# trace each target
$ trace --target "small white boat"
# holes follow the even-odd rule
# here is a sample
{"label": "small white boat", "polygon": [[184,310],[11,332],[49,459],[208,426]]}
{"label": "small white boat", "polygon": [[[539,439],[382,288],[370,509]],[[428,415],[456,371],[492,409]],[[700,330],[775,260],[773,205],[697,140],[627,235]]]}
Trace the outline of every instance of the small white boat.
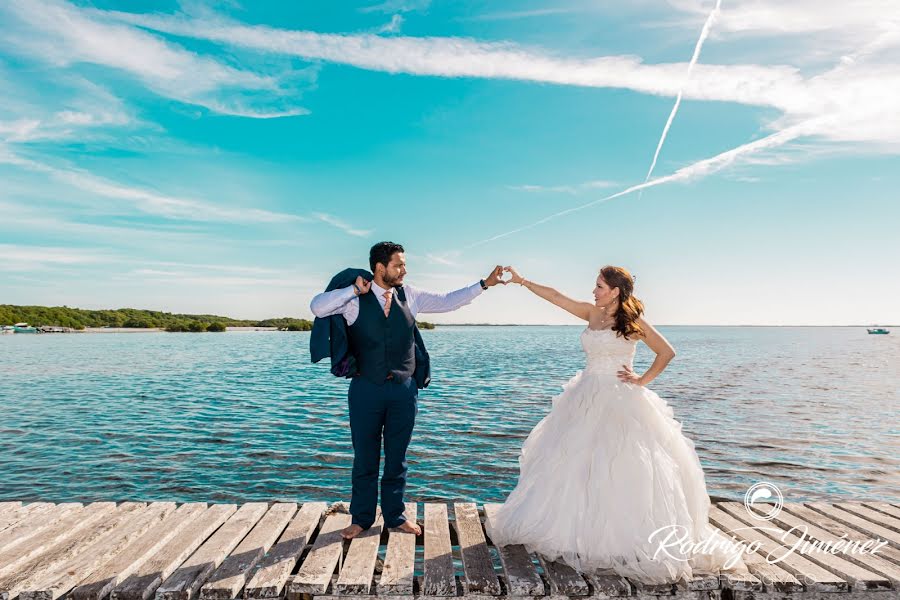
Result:
{"label": "small white boat", "polygon": [[884,328],[868,328],[867,331],[870,334],[889,334],[890,332],[888,329]]}
{"label": "small white boat", "polygon": [[14,333],[36,333],[39,331],[35,327],[29,326],[28,323],[23,322],[21,323],[16,323],[13,327]]}

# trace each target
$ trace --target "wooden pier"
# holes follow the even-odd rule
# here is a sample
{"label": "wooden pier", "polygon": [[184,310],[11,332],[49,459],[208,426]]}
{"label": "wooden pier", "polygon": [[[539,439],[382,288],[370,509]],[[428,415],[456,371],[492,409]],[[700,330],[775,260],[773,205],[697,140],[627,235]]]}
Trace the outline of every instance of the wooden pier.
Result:
{"label": "wooden pier", "polygon": [[[585,574],[530,554],[521,546],[495,547],[486,536],[483,525],[498,505],[466,503],[408,503],[408,513],[424,525],[422,537],[384,528],[380,518],[373,527],[351,541],[343,541],[339,532],[351,522],[344,503],[309,502],[304,504],[252,502],[241,505],[161,502],[97,502],[91,503],[1,502],[0,507],[0,600],[150,600],[216,600],[282,598],[297,600],[382,597],[388,600],[438,600],[449,597],[536,599],[540,597],[602,599],[618,597],[714,600],[886,600],[900,597],[900,506],[885,502],[790,503],[769,523],[751,519],[740,502],[717,502],[710,513],[711,523],[730,538],[757,543],[758,552],[744,557],[752,575],[695,573],[693,580],[649,586],[608,572]],[[875,553],[795,552],[775,565],[765,559],[768,554],[779,555],[803,538],[817,542],[882,540],[887,543]]]}

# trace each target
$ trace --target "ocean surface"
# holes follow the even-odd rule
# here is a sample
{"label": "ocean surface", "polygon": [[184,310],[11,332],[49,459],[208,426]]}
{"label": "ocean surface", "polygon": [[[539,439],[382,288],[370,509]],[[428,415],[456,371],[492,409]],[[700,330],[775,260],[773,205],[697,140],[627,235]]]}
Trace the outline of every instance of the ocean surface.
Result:
{"label": "ocean surface", "polygon": [[[153,333],[0,335],[0,500],[91,501],[98,500],[259,501],[349,500],[352,451],[347,414],[347,380],[332,377],[325,362],[310,364],[307,333],[251,332],[204,334]],[[827,498],[897,500],[900,496],[900,335],[873,336],[862,328],[660,327],[678,351],[677,359],[649,386],[672,406],[684,432],[696,443],[711,497],[738,499],[756,481],[775,482],[788,502]],[[419,411],[410,449],[407,500],[502,501],[517,481],[519,448],[533,426],[549,412],[552,398],[584,363],[577,327],[443,327],[423,333],[433,361],[433,383],[419,395]],[[640,343],[635,367],[640,372],[650,364],[652,353]]]}

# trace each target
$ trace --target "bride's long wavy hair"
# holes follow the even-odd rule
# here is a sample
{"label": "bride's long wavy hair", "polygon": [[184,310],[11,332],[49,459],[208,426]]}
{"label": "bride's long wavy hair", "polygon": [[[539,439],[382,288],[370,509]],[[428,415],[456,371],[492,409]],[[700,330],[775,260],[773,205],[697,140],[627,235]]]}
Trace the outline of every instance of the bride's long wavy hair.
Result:
{"label": "bride's long wavy hair", "polygon": [[644,305],[638,298],[633,295],[634,287],[634,278],[626,268],[607,265],[600,270],[600,274],[605,283],[611,288],[619,288],[619,305],[615,317],[615,325],[611,328],[626,339],[630,336],[642,336],[644,333],[637,321],[644,312]]}

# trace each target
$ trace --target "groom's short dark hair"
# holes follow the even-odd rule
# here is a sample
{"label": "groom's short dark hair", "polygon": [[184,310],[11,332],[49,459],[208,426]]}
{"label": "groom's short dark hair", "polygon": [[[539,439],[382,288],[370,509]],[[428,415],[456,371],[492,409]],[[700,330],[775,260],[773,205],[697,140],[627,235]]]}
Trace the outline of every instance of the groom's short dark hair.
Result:
{"label": "groom's short dark hair", "polygon": [[370,249],[370,254],[369,258],[370,268],[374,275],[376,268],[376,264],[383,264],[386,268],[389,263],[393,254],[397,252],[404,252],[403,246],[393,242],[384,241],[376,244]]}

